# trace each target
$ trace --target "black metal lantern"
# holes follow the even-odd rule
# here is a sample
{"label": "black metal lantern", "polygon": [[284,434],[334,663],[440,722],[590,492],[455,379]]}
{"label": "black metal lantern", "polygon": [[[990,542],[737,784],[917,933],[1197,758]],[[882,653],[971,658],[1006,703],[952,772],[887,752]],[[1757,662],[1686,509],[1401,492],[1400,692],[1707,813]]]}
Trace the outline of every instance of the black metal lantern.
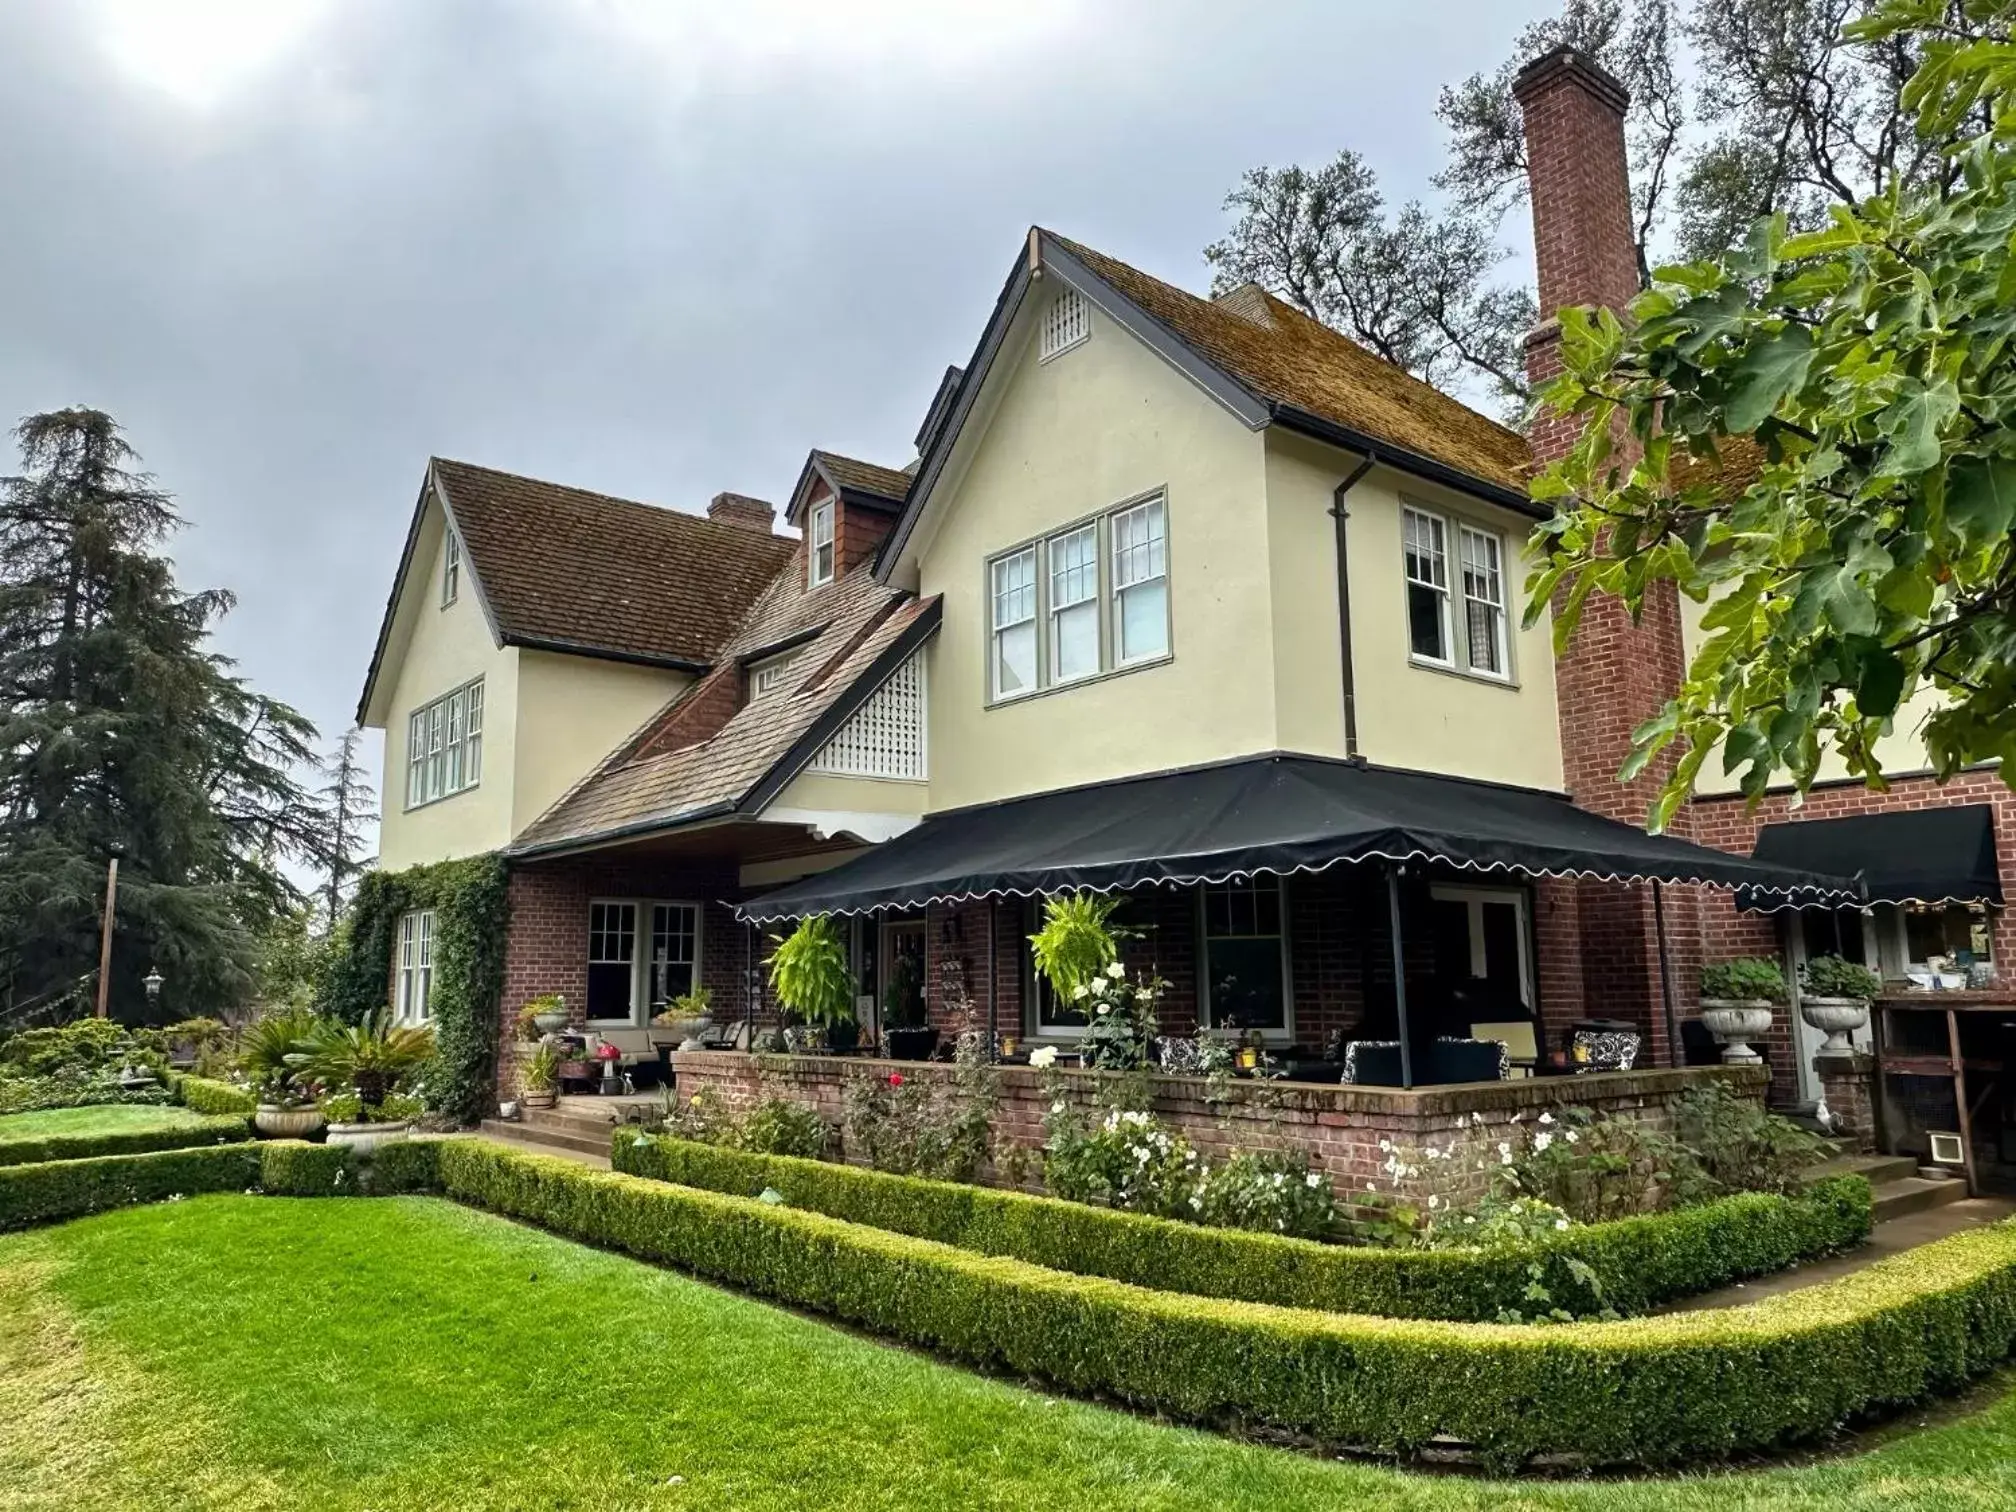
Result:
{"label": "black metal lantern", "polygon": [[142,979],[148,1003],[152,1006],[158,1003],[164,979],[157,967],[150,967],[149,973]]}

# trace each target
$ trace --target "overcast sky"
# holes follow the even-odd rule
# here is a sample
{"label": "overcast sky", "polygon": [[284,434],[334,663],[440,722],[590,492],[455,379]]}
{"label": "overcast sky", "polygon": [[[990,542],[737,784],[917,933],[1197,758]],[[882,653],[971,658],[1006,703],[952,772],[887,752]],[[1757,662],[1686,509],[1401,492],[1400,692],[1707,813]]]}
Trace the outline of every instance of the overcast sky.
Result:
{"label": "overcast sky", "polygon": [[781,501],[813,445],[901,466],[943,366],[966,359],[1030,222],[1042,223],[1201,293],[1209,281],[1200,250],[1227,225],[1220,203],[1243,169],[1360,150],[1396,201],[1425,191],[1443,146],[1432,111],[1439,85],[1496,63],[1548,0],[1282,0],[1256,7],[1179,0],[0,0],[0,419],[77,403],[113,412],[191,523],[173,547],[185,586],[228,586],[241,598],[219,639],[260,688],[297,704],[333,738],[350,720],[426,458],[437,453],[693,510],[724,488]]}

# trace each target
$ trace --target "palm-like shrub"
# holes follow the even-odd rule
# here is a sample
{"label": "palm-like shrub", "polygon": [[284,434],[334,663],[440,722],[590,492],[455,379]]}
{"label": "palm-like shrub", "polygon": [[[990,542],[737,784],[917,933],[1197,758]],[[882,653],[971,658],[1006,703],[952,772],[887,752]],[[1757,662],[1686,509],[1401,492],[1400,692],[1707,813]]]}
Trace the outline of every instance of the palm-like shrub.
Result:
{"label": "palm-like shrub", "polygon": [[380,1106],[388,1095],[398,1090],[432,1058],[435,1040],[430,1029],[393,1025],[383,1010],[354,1025],[324,1020],[301,1046],[295,1061],[298,1071],[332,1086],[352,1088],[364,1109]]}
{"label": "palm-like shrub", "polygon": [[312,1083],[301,1062],[307,1043],[315,1037],[322,1022],[314,1013],[298,1009],[263,1017],[245,1030],[240,1041],[236,1065],[253,1087],[261,1101],[284,1104],[307,1095]]}

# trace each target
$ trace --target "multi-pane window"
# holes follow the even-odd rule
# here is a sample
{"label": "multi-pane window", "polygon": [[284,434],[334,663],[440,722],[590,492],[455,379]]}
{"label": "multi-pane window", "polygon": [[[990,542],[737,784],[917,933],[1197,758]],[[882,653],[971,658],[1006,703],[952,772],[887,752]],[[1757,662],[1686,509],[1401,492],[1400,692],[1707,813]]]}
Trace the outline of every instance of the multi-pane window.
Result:
{"label": "multi-pane window", "polygon": [[784,686],[791,667],[798,657],[794,653],[773,658],[751,669],[751,692],[753,697],[761,697],[776,691]]}
{"label": "multi-pane window", "polygon": [[1096,524],[1089,524],[1049,542],[1051,645],[1052,649],[1050,675],[1054,683],[1062,683],[1100,671],[1098,534]]}
{"label": "multi-pane window", "polygon": [[479,785],[481,778],[483,726],[483,681],[479,679],[415,711],[409,718],[407,753],[407,808],[417,807]]}
{"label": "multi-pane window", "polygon": [[1112,520],[1114,574],[1116,663],[1123,665],[1165,655],[1169,648],[1169,626],[1165,505],[1159,498],[1117,513]]}
{"label": "multi-pane window", "polygon": [[1471,670],[1497,677],[1507,676],[1507,628],[1501,542],[1498,537],[1463,525],[1459,532],[1467,665]]}
{"label": "multi-pane window", "polygon": [[400,1022],[417,1024],[425,1021],[430,1013],[433,931],[435,916],[431,909],[402,914],[399,925],[396,1016]]}
{"label": "multi-pane window", "polygon": [[[700,912],[697,904],[652,902],[641,900],[602,900],[591,903],[589,918],[587,1019],[603,1023],[635,1023],[664,1009],[673,999],[691,992],[699,980]],[[648,923],[648,936],[640,936],[640,923]]]}
{"label": "multi-pane window", "polygon": [[1415,658],[1444,664],[1450,663],[1450,625],[1445,526],[1442,519],[1411,508],[1404,510],[1404,534],[1410,652]]}
{"label": "multi-pane window", "polygon": [[1276,877],[1259,877],[1202,887],[1201,896],[1206,1021],[1213,1027],[1285,1032],[1289,1027],[1288,996],[1281,884]]}
{"label": "multi-pane window", "polygon": [[991,696],[1000,701],[1167,656],[1170,648],[1166,506],[1160,497],[1125,507],[994,559],[989,565]]}
{"label": "multi-pane window", "polygon": [[1036,548],[1032,546],[997,560],[991,565],[992,641],[992,691],[995,699],[1009,698],[1031,691],[1037,686]]}
{"label": "multi-pane window", "polygon": [[462,564],[462,549],[457,533],[451,528],[445,536],[440,604],[444,609],[457,601]]}
{"label": "multi-pane window", "polygon": [[[1505,581],[1505,546],[1501,535],[1409,506],[1402,512],[1410,655],[1414,660],[1503,680],[1510,677],[1509,604]],[[1450,558],[1452,547],[1456,558],[1453,583]]]}
{"label": "multi-pane window", "polygon": [[811,586],[816,587],[832,581],[835,573],[835,504],[830,499],[812,508],[808,540],[808,558]]}
{"label": "multi-pane window", "polygon": [[1045,312],[1042,325],[1040,359],[1046,361],[1087,340],[1091,332],[1089,305],[1083,296],[1074,289],[1064,288]]}

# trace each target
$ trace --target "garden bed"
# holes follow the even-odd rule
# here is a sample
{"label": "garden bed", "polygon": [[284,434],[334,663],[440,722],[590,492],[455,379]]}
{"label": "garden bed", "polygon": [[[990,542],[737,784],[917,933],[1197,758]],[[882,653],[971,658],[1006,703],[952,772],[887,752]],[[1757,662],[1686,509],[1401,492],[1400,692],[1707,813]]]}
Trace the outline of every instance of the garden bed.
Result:
{"label": "garden bed", "polygon": [[245,1140],[252,1134],[244,1115],[210,1117],[173,1105],[134,1105],[106,1104],[0,1116],[0,1166],[177,1148]]}
{"label": "garden bed", "polygon": [[1487,1321],[1531,1309],[1542,1292],[1551,1306],[1586,1316],[1606,1309],[1628,1314],[1788,1267],[1863,1242],[1871,1227],[1870,1187],[1858,1176],[1828,1178],[1795,1197],[1751,1192],[1690,1208],[1574,1228],[1535,1246],[1482,1250],[1351,1247],[1167,1220],[1039,1196],[882,1173],[823,1161],[745,1153],[625,1128],[613,1136],[611,1159],[616,1170],[700,1189],[751,1197],[771,1189],[794,1207],[984,1254],[1008,1256],[1049,1268],[1195,1295],[1399,1318]]}

